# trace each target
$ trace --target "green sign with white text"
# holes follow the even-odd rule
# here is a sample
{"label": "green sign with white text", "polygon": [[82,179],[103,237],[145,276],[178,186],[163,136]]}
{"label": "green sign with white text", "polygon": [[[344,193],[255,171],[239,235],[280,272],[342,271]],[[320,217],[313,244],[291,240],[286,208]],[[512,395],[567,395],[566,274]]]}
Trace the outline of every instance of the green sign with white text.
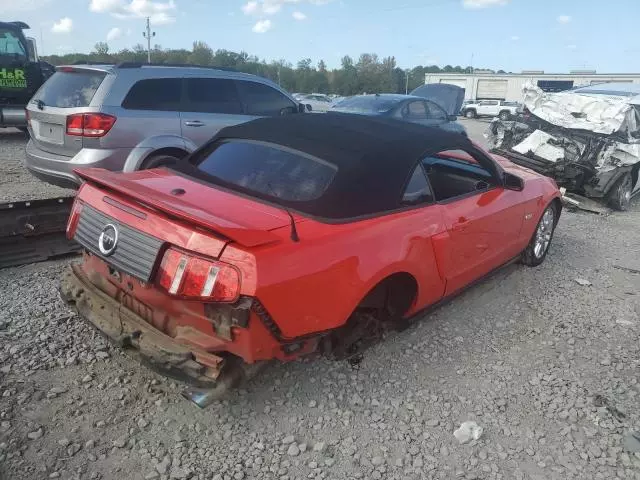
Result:
{"label": "green sign with white text", "polygon": [[15,68],[0,68],[0,88],[27,88],[27,82],[25,77],[25,73],[23,69]]}

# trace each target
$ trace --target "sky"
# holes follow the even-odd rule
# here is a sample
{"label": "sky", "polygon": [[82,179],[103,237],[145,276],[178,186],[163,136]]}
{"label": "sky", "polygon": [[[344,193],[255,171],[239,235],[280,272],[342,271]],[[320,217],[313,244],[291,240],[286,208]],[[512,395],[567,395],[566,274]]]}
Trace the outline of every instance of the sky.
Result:
{"label": "sky", "polygon": [[596,70],[600,73],[640,73],[640,36],[637,32],[640,4],[638,0],[585,1],[581,0],[344,0],[0,0],[1,20],[21,20],[32,26],[27,34],[36,38],[41,54],[59,54],[91,51],[96,42],[106,41],[112,51],[146,42],[142,35],[145,25],[145,17],[149,16],[156,35],[152,43],[167,48],[190,48],[195,40],[205,41],[214,49],[245,51],[268,61],[283,59],[294,64],[302,58],[311,58],[314,63],[323,59],[330,68],[339,66],[341,57],[348,54],[356,59],[360,53],[377,53],[380,57],[395,56],[398,66],[408,68],[418,65],[459,65],[519,72],[523,70],[543,70],[548,73],[582,69]]}

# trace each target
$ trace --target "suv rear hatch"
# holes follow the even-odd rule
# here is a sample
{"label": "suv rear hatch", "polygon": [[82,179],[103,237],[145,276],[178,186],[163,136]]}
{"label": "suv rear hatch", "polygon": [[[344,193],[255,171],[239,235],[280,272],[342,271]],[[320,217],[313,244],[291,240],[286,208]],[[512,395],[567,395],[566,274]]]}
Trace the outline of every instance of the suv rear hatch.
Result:
{"label": "suv rear hatch", "polygon": [[89,106],[96,92],[109,72],[104,68],[74,67],[58,67],[57,71],[38,91],[27,106],[32,141],[41,150],[71,158],[83,148],[82,128],[76,130],[70,121],[73,117],[80,121],[83,115],[96,110]]}

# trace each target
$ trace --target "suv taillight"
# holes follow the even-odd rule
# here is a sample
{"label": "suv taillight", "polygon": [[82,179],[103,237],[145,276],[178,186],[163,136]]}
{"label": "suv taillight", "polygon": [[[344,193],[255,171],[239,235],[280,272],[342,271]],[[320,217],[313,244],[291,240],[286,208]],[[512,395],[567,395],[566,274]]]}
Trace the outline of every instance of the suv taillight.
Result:
{"label": "suv taillight", "polygon": [[233,302],[238,298],[240,287],[240,274],[233,266],[220,262],[190,255],[174,249],[170,248],[164,254],[157,276],[157,284],[170,295],[182,298],[194,300],[222,302]]}
{"label": "suv taillight", "polygon": [[81,114],[75,114],[67,116],[66,121],[66,134],[72,136],[95,137],[101,137],[107,134],[114,124],[116,120],[116,117],[106,114],[98,113],[85,113]]}

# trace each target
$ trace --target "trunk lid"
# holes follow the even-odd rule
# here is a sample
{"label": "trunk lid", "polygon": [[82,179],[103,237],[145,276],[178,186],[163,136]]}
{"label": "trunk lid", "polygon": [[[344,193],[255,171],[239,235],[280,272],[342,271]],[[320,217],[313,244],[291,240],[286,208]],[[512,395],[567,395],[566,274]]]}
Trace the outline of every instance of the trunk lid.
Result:
{"label": "trunk lid", "polygon": [[196,227],[203,228],[246,247],[254,247],[281,240],[281,237],[271,231],[290,225],[290,219],[285,211],[243,197],[178,175],[164,168],[126,173],[117,173],[99,169],[87,168],[74,171],[78,176],[87,181],[116,192],[143,205],[162,212],[169,216],[192,224]]}
{"label": "trunk lid", "polygon": [[104,69],[92,68],[59,67],[57,72],[42,86],[28,104],[27,108],[32,132],[31,139],[38,148],[44,151],[71,158],[83,148],[83,137],[66,135],[66,128],[67,116],[74,114],[95,111],[90,105],[95,93],[102,83],[108,72]]}
{"label": "trunk lid", "polygon": [[422,97],[435,103],[444,109],[450,117],[458,114],[464,100],[465,93],[465,89],[451,84],[440,83],[438,84],[426,84],[419,87],[412,91],[410,95]]}

